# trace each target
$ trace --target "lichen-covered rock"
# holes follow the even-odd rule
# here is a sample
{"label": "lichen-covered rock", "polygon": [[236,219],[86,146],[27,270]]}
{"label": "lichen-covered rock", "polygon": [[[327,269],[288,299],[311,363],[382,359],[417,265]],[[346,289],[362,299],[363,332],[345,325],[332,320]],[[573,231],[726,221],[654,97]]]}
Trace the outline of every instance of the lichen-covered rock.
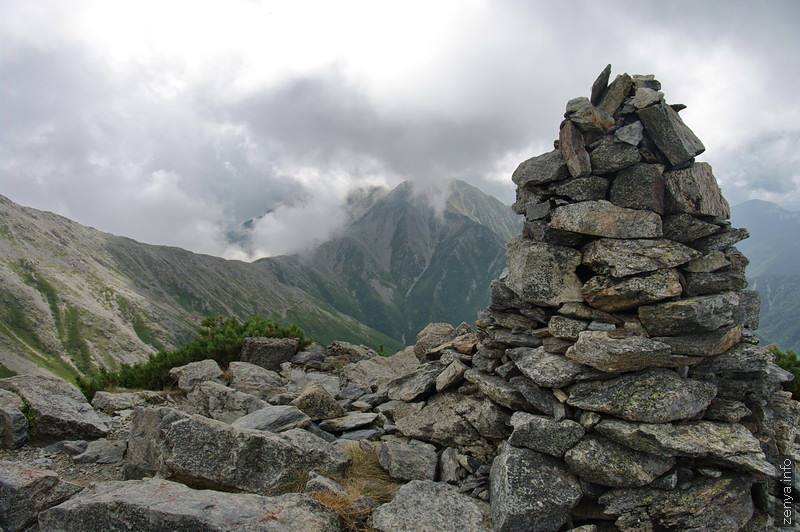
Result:
{"label": "lichen-covered rock", "polygon": [[584,428],[577,422],[570,420],[555,421],[547,417],[529,414],[524,412],[515,412],[511,418],[511,425],[515,428],[507,442],[516,447],[522,447],[554,456],[561,457],[582,438],[585,432]]}
{"label": "lichen-covered rock", "polygon": [[600,175],[610,174],[631,166],[637,163],[642,159],[639,151],[635,146],[622,142],[615,142],[612,138],[604,136],[590,154],[591,165],[593,173]]}
{"label": "lichen-covered rock", "polygon": [[418,480],[435,480],[438,460],[435,446],[421,441],[412,440],[408,443],[402,443],[395,441],[387,441],[382,443],[378,452],[378,458],[381,465],[389,474],[392,478],[403,481]]}
{"label": "lichen-covered rock", "polygon": [[619,278],[666,268],[673,268],[689,262],[694,258],[700,256],[699,252],[685,245],[666,239],[617,239],[601,238],[586,245],[582,250],[583,254],[582,263],[592,268],[595,272]]}
{"label": "lichen-covered rock", "polygon": [[388,395],[389,399],[411,402],[423,397],[433,392],[435,388],[437,378],[445,367],[438,361],[434,361],[422,365],[414,372],[392,380],[388,385]]}
{"label": "lichen-covered rock", "polygon": [[283,380],[275,371],[269,370],[257,365],[245,362],[238,361],[234,361],[229,364],[228,370],[231,376],[229,386],[234,389],[257,397],[266,400],[279,393],[284,393],[287,389]]}
{"label": "lichen-covered rock", "polygon": [[264,368],[268,370],[279,371],[280,367],[283,362],[288,362],[297,352],[299,343],[297,339],[293,338],[278,338],[254,337],[244,339],[240,356],[241,361],[253,364]]}
{"label": "lichen-covered rock", "polygon": [[494,402],[512,410],[529,410],[530,406],[519,391],[510,384],[504,379],[495,375],[491,375],[472,369],[470,369],[465,372],[464,376],[466,380],[476,385],[481,392]]}
{"label": "lichen-covered rock", "polygon": [[588,133],[597,133],[606,131],[614,125],[615,121],[611,115],[594,106],[590,100],[584,97],[579,97],[571,100],[567,103],[565,116],[575,124],[580,131]]}
{"label": "lichen-covered rock", "polygon": [[599,102],[597,105],[600,110],[612,116],[616,114],[623,102],[629,94],[633,86],[633,82],[630,75],[626,74],[619,74],[607,88],[600,98]]}
{"label": "lichen-covered rock", "polygon": [[587,436],[565,453],[564,458],[571,470],[581,478],[601,485],[615,487],[636,487],[645,486],[673,467],[676,459],[669,457],[657,456],[633,450],[624,446],[609,440],[595,436]]}
{"label": "lichen-covered rock", "polygon": [[249,394],[243,393],[213,381],[206,381],[196,386],[187,396],[186,405],[192,412],[228,423],[232,422],[244,416],[267,406],[265,401]]}
{"label": "lichen-covered rock", "polygon": [[370,527],[381,532],[432,532],[449,530],[463,532],[488,532],[491,528],[488,504],[458,492],[455,487],[445,483],[433,482],[429,480],[413,480],[400,488],[391,502],[382,505],[375,510],[369,520]]}
{"label": "lichen-covered rock", "polygon": [[113,413],[151,404],[157,404],[163,402],[163,396],[157,392],[146,390],[134,392],[124,392],[114,393],[102,391],[97,391],[94,395],[91,402],[92,406],[96,409],[108,413]]}
{"label": "lichen-covered rock", "polygon": [[662,229],[661,218],[654,212],[619,207],[610,202],[602,200],[569,204],[554,209],[549,226],[552,228],[590,235],[613,238],[658,238],[662,236]]}
{"label": "lichen-covered rock", "polygon": [[135,530],[143,532],[156,532],[166,530],[218,531],[239,530],[273,532],[294,532],[302,530],[312,530],[322,532],[338,532],[340,528],[339,518],[335,512],[306,495],[292,494],[270,497],[251,494],[238,494],[207,490],[195,490],[181,484],[160,479],[121,482],[117,481],[95,483],[68,501],[40,514],[40,529],[55,532],[77,531],[88,532],[102,532],[122,530]]}
{"label": "lichen-covered rock", "polygon": [[536,452],[529,449],[519,448],[506,444],[492,464],[490,479],[492,520],[495,532],[507,532],[523,530],[557,531],[569,518],[571,508],[577,504],[582,495],[578,481],[562,461],[549,455]]}
{"label": "lichen-covered rock", "polygon": [[698,363],[701,359],[673,353],[668,344],[640,336],[613,337],[604,331],[585,331],[580,334],[577,342],[567,350],[566,357],[579,363],[591,366],[602,371],[618,373],[640,370],[655,367],[679,367]]}
{"label": "lichen-covered rock", "polygon": [[458,334],[456,330],[452,325],[445,323],[430,323],[422,330],[417,335],[417,341],[414,347],[414,352],[420,362],[424,362],[429,351],[455,339]]}
{"label": "lichen-covered rock", "polygon": [[581,365],[560,355],[548,353],[544,347],[538,348],[516,348],[507,350],[507,355],[512,359],[519,370],[536,384],[543,387],[554,388],[560,388],[571,384],[583,370]]}
{"label": "lichen-covered rock", "polygon": [[343,408],[327,390],[318,382],[311,380],[307,383],[301,395],[294,399],[291,403],[314,421],[339,417],[343,416],[345,412]]}
{"label": "lichen-covered rock", "polygon": [[717,387],[710,383],[681,378],[674,371],[659,368],[630,373],[611,380],[577,383],[570,388],[567,403],[573,406],[587,410],[608,413],[632,421],[643,421],[653,423],[664,423],[677,420],[693,418],[702,412],[711,402],[716,395]]}
{"label": "lichen-covered rock", "polygon": [[582,289],[582,293],[587,303],[591,306],[607,312],[615,312],[633,309],[643,305],[680,295],[683,290],[677,270],[671,268],[654,271],[621,279],[604,276],[595,276],[585,283]]}
{"label": "lichen-covered rock", "polygon": [[[567,181],[558,185],[555,189],[555,193],[560,196],[564,196],[574,201],[600,200],[606,198],[606,193],[609,186],[608,180],[604,178],[596,176],[590,176],[586,177],[581,177]],[[548,208],[548,215],[550,211]]]}
{"label": "lichen-covered rock", "polygon": [[378,413],[358,412],[350,412],[341,417],[326,419],[319,423],[320,428],[329,432],[343,432],[352,430],[370,425],[378,418]]}
{"label": "lichen-covered rock", "polygon": [[214,381],[220,383],[223,373],[217,362],[211,359],[207,359],[202,361],[194,362],[181,366],[170,369],[169,374],[170,378],[176,381],[178,388],[184,391],[190,391],[200,384],[206,381]]}
{"label": "lichen-covered rock", "polygon": [[562,338],[572,340],[576,340],[580,332],[585,330],[588,326],[588,321],[570,318],[563,316],[555,315],[551,317],[548,323],[548,329],[551,335],[558,338]]}
{"label": "lichen-covered rock", "polygon": [[506,255],[508,270],[507,286],[519,297],[534,304],[554,307],[566,301],[583,301],[580,290],[582,284],[575,271],[581,260],[581,253],[571,248],[540,242],[534,242],[517,237],[508,243]]}
{"label": "lichen-covered rock", "polygon": [[720,231],[720,226],[715,224],[706,222],[688,214],[676,214],[663,217],[663,234],[665,238],[678,242],[685,243],[692,242]]}
{"label": "lichen-covered rock", "polygon": [[555,181],[559,181],[569,177],[569,172],[564,158],[559,150],[554,150],[545,154],[528,159],[519,165],[512,175],[512,180],[521,189],[527,186],[534,185],[539,185]]}
{"label": "lichen-covered rock", "polygon": [[685,169],[668,171],[664,173],[664,179],[667,192],[667,210],[671,213],[684,213],[696,216],[710,216],[725,219],[730,218],[730,207],[721,192],[713,175],[711,167],[708,163],[695,163]]}
{"label": "lichen-covered rock", "polygon": [[23,412],[26,408],[25,404],[19,396],[12,392],[6,390],[0,389],[0,448],[15,449],[24,445],[28,438],[28,420]]}
{"label": "lichen-covered rock", "polygon": [[642,324],[651,336],[674,336],[712,331],[725,326],[733,325],[734,312],[739,302],[738,296],[730,291],[720,294],[692,297],[675,301],[638,307],[638,315]]}
{"label": "lichen-covered rock", "polygon": [[654,337],[652,340],[668,344],[674,354],[680,354],[696,356],[712,356],[720,354],[730,349],[739,343],[742,337],[742,325],[733,325],[735,326],[724,327],[708,333],[701,333],[678,336],[666,336]]}

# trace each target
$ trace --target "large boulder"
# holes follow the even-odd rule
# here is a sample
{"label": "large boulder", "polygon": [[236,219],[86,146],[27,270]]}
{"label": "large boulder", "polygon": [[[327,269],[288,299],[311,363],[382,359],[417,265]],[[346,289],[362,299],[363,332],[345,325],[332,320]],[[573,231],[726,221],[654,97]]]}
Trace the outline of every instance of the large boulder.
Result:
{"label": "large boulder", "polygon": [[196,490],[181,484],[161,479],[122,482],[118,481],[95,483],[73,498],[41,514],[39,518],[40,529],[55,532],[79,531],[84,532],[99,532],[133,530],[144,532],[159,532],[164,530],[209,532],[237,530],[273,532],[294,532],[304,530],[324,532],[337,532],[341,530],[339,518],[335,512],[306,495],[292,494],[270,497],[251,494],[238,494],[207,490]]}
{"label": "large boulder", "polygon": [[453,486],[428,480],[412,480],[399,489],[392,501],[377,508],[369,519],[369,523],[373,529],[382,532],[429,532],[448,531],[471,532],[487,532],[491,529],[488,504],[461,493]]}
{"label": "large boulder", "polygon": [[229,364],[228,371],[230,375],[230,381],[229,386],[234,389],[257,397],[266,400],[277,394],[285,392],[287,388],[283,380],[275,371],[269,370],[257,365],[245,362],[238,361],[234,361]]}
{"label": "large boulder", "polygon": [[26,407],[34,424],[29,430],[35,432],[36,439],[51,440],[80,439],[94,439],[106,436],[110,431],[105,418],[96,413],[83,395],[76,387],[60,378],[43,376],[21,375],[0,380],[0,388],[14,393],[27,403]]}
{"label": "large boulder", "polygon": [[276,371],[280,370],[281,364],[290,360],[297,352],[299,343],[297,339],[293,338],[277,338],[256,337],[252,338],[245,338],[243,344],[240,356],[240,361],[251,363],[269,370]]}
{"label": "large boulder", "polygon": [[438,460],[435,446],[430,444],[415,440],[405,443],[390,440],[382,443],[378,452],[379,462],[392,478],[403,481],[418,480],[435,480]]}
{"label": "large boulder", "polygon": [[214,419],[230,423],[244,416],[267,406],[265,401],[249,394],[238,391],[213,381],[206,381],[196,386],[187,396],[187,408],[193,412]]}
{"label": "large boulder", "polygon": [[685,169],[669,171],[663,175],[668,193],[667,198],[667,208],[669,212],[690,214],[696,216],[708,216],[726,219],[730,217],[730,209],[727,201],[723,196],[714,176],[710,164],[702,162],[694,164]]}
{"label": "large boulder", "polygon": [[666,268],[671,268],[684,264],[702,254],[685,245],[665,239],[619,239],[601,238],[588,244],[582,249],[583,255],[582,263],[589,266],[598,273],[618,278]]}
{"label": "large boulder", "polygon": [[217,362],[211,359],[207,359],[202,361],[194,362],[185,365],[172,368],[169,372],[169,376],[177,383],[178,388],[184,391],[190,391],[200,384],[207,381],[213,381],[221,383],[223,373]]}
{"label": "large boulder", "polygon": [[326,389],[317,381],[312,381],[308,382],[300,395],[293,400],[291,404],[315,421],[326,419],[341,417],[345,414],[344,409]]}
{"label": "large boulder", "polygon": [[630,209],[619,207],[605,200],[574,203],[562,206],[557,208],[553,211],[549,225],[552,228],[584,234],[604,237],[628,239],[649,238],[658,238],[662,236],[662,226],[661,219],[656,213],[649,211]]}
{"label": "large boulder", "polygon": [[27,529],[36,524],[38,514],[50,507],[61,503],[82,489],[81,487],[61,480],[56,473],[18,462],[0,461],[0,530],[7,532],[15,532]]}
{"label": "large boulder", "polygon": [[615,337],[604,331],[584,331],[579,334],[578,341],[566,351],[566,357],[579,363],[591,366],[605,372],[616,373],[635,371],[653,367],[679,367],[698,363],[703,359],[677,354],[673,354],[669,344],[657,341],[641,336],[633,336]]}
{"label": "large boulder", "polygon": [[706,150],[703,144],[696,136],[684,123],[676,111],[664,102],[656,104],[637,111],[639,117],[644,125],[647,132],[660,150],[667,158],[672,166],[677,166],[687,162],[697,155]]}
{"label": "large boulder", "polygon": [[311,418],[295,406],[287,405],[269,405],[250,413],[234,421],[232,426],[242,429],[260,430],[277,433],[296,428],[306,428],[311,422]]}

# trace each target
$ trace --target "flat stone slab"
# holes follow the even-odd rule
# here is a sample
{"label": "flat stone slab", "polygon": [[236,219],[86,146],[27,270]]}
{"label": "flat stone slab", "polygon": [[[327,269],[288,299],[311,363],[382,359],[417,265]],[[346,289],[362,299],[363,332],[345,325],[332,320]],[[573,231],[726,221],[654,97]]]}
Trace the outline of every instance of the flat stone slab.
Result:
{"label": "flat stone slab", "polygon": [[694,417],[703,411],[711,402],[716,395],[717,387],[710,383],[679,377],[674,371],[658,368],[635,373],[626,374],[612,380],[583,382],[573,385],[569,391],[568,404],[586,410],[608,413],[632,421],[642,421],[652,423],[662,423]]}
{"label": "flat stone slab", "polygon": [[388,385],[388,395],[389,399],[410,402],[414,401],[432,393],[435,389],[437,379],[440,373],[444,370],[444,366],[437,361],[433,361],[420,366],[412,373],[397,378],[391,381]]}
{"label": "flat stone slab", "polygon": [[190,391],[198,385],[206,381],[214,381],[220,383],[223,373],[217,362],[211,359],[207,359],[202,361],[194,362],[181,366],[175,367],[169,370],[169,377],[176,381],[178,388],[184,391]]}
{"label": "flat stone slab", "polygon": [[145,391],[113,393],[102,391],[97,391],[93,397],[91,403],[93,407],[106,413],[113,413],[151,404],[157,404],[163,402],[163,396],[157,392],[145,390]]}
{"label": "flat stone slab", "polygon": [[656,367],[679,367],[698,363],[703,359],[673,353],[669,344],[640,336],[615,337],[604,331],[585,331],[580,333],[578,340],[573,346],[568,349],[565,356],[570,359],[582,364],[588,365],[605,372],[619,373],[639,370]]}
{"label": "flat stone slab", "polygon": [[392,478],[403,481],[418,480],[435,480],[438,460],[435,446],[421,441],[413,440],[408,443],[402,443],[395,441],[387,441],[382,443],[378,452],[379,462]]}
{"label": "flat stone slab", "polygon": [[601,485],[615,487],[640,487],[651,483],[674,466],[676,459],[669,457],[657,456],[634,450],[613,441],[595,436],[588,436],[566,452],[564,459],[574,473],[583,479]]}
{"label": "flat stone slab", "polygon": [[94,483],[78,495],[40,515],[40,530],[55,531],[105,532],[111,530],[135,530],[145,532],[169,530],[223,531],[236,530],[280,532],[297,532],[303,530],[326,532],[337,532],[341,529],[337,513],[304,494],[292,494],[270,497],[248,494],[192,489],[181,484],[161,479],[148,479],[136,481],[118,481]]}
{"label": "flat stone slab", "polygon": [[538,305],[556,307],[567,301],[582,302],[581,288],[582,284],[575,271],[581,260],[581,253],[574,249],[542,242],[536,242],[518,237],[508,243],[506,257],[509,274],[505,284],[522,299]]}
{"label": "flat stone slab", "polygon": [[565,452],[577,443],[585,434],[584,428],[577,422],[570,420],[555,421],[548,417],[530,414],[523,412],[515,412],[511,418],[511,423],[514,429],[507,443],[517,447],[522,447],[554,456],[559,457],[563,456]]}
{"label": "flat stone slab", "polygon": [[652,340],[668,344],[671,348],[673,353],[703,357],[718,355],[732,348],[738,344],[742,337],[743,325],[736,325],[728,327],[723,327],[714,331],[706,333],[701,333],[679,336],[672,336],[654,337]]}
{"label": "flat stone slab", "polygon": [[655,212],[623,208],[604,200],[597,200],[570,204],[559,207],[553,211],[549,225],[552,228],[578,233],[611,238],[631,239],[638,238],[660,238],[662,234],[662,225],[660,216]]}
{"label": "flat stone slab", "polygon": [[277,433],[296,428],[306,428],[311,422],[311,418],[295,406],[289,405],[270,405],[245,415],[233,422],[232,426],[243,429],[260,430]]}
{"label": "flat stone slab", "polygon": [[375,530],[382,532],[415,532],[424,530],[439,531],[488,532],[492,530],[488,504],[458,492],[457,488],[446,483],[436,482],[428,480],[413,480],[400,488],[391,502],[379,506],[373,513],[368,522]]}
{"label": "flat stone slab", "polygon": [[480,372],[473,369],[468,369],[464,375],[466,380],[478,386],[481,392],[494,402],[512,410],[529,410],[531,407],[517,389],[501,377]]}
{"label": "flat stone slab", "polygon": [[698,251],[677,242],[665,239],[617,239],[601,238],[586,245],[582,250],[583,254],[582,263],[589,266],[598,273],[612,276],[618,278],[666,268],[672,268],[684,264],[701,255]]}
{"label": "flat stone slab", "polygon": [[651,336],[674,336],[712,331],[724,326],[733,325],[734,313],[739,303],[739,297],[731,291],[719,294],[693,297],[670,302],[643,306],[639,307],[638,312],[639,318],[643,326]]}
{"label": "flat stone slab", "polygon": [[120,462],[124,457],[127,447],[127,442],[118,440],[109,440],[103,438],[89,442],[84,452],[73,457],[74,463],[92,463],[107,464]]}
{"label": "flat stone slab", "polygon": [[707,162],[693,164],[685,169],[668,171],[663,174],[667,193],[666,207],[669,213],[684,213],[696,216],[710,216],[725,219],[730,218],[730,208],[728,202],[723,196],[714,176],[711,167]]}
{"label": "flat stone slab", "polygon": [[528,159],[519,165],[512,175],[512,181],[519,187],[523,187],[527,185],[539,185],[555,181],[560,181],[570,176],[566,163],[559,149],[553,151]]}
{"label": "flat stone slab", "polygon": [[620,279],[606,276],[597,276],[590,278],[582,288],[582,293],[587,303],[592,306],[606,312],[616,312],[633,309],[643,305],[652,303],[680,295],[683,290],[677,270],[671,268],[658,270]]}
{"label": "flat stone slab", "polygon": [[357,412],[352,412],[343,416],[324,420],[319,424],[321,429],[331,432],[341,432],[348,431],[367,426],[373,423],[379,415],[375,413]]}
{"label": "flat stone slab", "polygon": [[507,355],[512,359],[519,370],[537,385],[548,388],[560,388],[571,384],[583,370],[581,365],[561,355],[548,353],[544,347],[536,348],[524,348],[507,349]]}

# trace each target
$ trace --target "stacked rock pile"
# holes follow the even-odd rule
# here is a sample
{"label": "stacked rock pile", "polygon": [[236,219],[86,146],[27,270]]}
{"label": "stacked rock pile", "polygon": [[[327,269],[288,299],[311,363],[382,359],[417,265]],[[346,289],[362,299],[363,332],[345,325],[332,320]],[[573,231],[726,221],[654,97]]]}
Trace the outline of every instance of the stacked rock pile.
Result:
{"label": "stacked rock pile", "polygon": [[718,187],[710,165],[694,159],[705,147],[677,114],[685,106],[668,104],[655,77],[619,75],[609,84],[610,64],[592,86],[591,97],[569,100],[554,151],[524,161],[512,175],[518,191],[514,211],[525,216],[523,233],[507,246],[507,271],[491,286],[492,304],[479,325],[482,342],[472,361],[476,381],[503,378],[534,409],[519,408],[511,419],[514,430],[492,467],[491,482],[492,511],[496,530],[556,530],[566,522],[595,523],[614,518],[619,530],[699,529],[738,530],[750,520],[755,506],[767,512],[770,497],[779,495],[776,466],[783,455],[797,459],[798,406],[780,386],[793,376],[773,364],[773,357],[749,331],[758,327],[759,293],[744,290],[746,258],[733,246],[749,234],[730,225],[728,204]]}

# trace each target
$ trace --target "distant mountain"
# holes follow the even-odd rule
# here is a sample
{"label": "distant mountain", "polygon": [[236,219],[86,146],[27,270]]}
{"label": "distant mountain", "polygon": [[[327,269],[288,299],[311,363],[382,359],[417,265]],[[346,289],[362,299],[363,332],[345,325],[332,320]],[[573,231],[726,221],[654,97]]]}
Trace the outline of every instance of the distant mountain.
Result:
{"label": "distant mountain", "polygon": [[747,228],[751,234],[750,238],[736,245],[750,260],[747,273],[751,289],[758,290],[761,295],[761,323],[757,333],[765,342],[776,343],[783,349],[791,349],[800,354],[800,257],[800,212],[789,211],[776,204],[761,200],[751,200],[732,207],[732,221],[735,226]]}
{"label": "distant mountain", "polygon": [[385,196],[376,198],[361,216],[353,220],[339,235],[307,254],[267,258],[257,262],[286,284],[296,286],[367,325],[406,343],[413,343],[417,332],[431,321],[472,322],[487,305],[489,283],[500,274],[504,266],[505,243],[519,232],[521,222],[508,206],[462,181],[453,181],[442,212],[437,212],[425,199],[416,195],[410,183],[402,184]]}

